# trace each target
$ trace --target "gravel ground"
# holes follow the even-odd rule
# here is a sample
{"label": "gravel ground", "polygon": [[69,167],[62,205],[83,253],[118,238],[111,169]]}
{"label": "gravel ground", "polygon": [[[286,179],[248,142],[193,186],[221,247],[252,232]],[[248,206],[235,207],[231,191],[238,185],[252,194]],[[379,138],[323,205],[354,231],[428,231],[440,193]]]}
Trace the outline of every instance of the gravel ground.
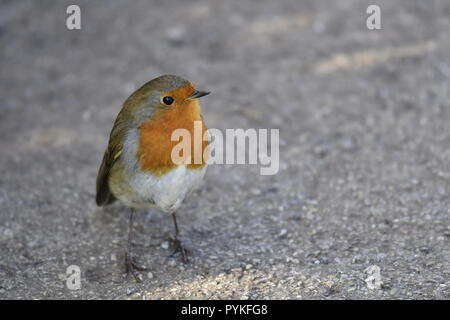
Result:
{"label": "gravel ground", "polygon": [[[313,0],[149,1],[1,1],[0,3],[0,90],[1,98],[0,133],[0,298],[65,299],[179,299],[183,298],[226,299],[450,299],[450,221],[448,196],[450,189],[450,36],[450,1],[380,0],[383,30],[366,29],[366,7],[373,2],[364,0],[322,1]],[[209,128],[280,128],[280,172],[273,176],[260,176],[258,165],[211,165],[202,187],[185,202],[178,215],[183,234],[195,248],[190,264],[183,264],[179,256],[170,257],[169,235],[173,229],[171,219],[156,210],[138,212],[133,250],[149,268],[140,284],[123,274],[123,250],[126,240],[128,210],[118,203],[101,210],[94,203],[96,175],[112,124],[125,98],[144,82],[167,72],[184,76],[213,94],[203,99],[203,112]],[[66,6],[76,2],[82,9],[82,30],[70,31],[65,28]],[[81,267],[81,290],[69,290],[66,286],[66,269],[70,264]],[[379,266],[382,284],[375,288],[367,285],[371,266]]]}

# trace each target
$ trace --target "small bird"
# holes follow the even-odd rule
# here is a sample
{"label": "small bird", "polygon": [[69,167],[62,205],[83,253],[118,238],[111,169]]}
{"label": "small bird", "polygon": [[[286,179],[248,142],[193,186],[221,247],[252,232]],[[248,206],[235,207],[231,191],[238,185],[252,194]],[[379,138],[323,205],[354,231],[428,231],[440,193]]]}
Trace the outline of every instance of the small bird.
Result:
{"label": "small bird", "polygon": [[[187,251],[179,239],[179,230],[176,218],[176,212],[184,200],[202,181],[207,168],[206,160],[203,156],[200,163],[192,161],[193,152],[185,155],[185,163],[173,163],[171,156],[173,147],[178,142],[171,139],[172,132],[177,129],[186,129],[194,137],[194,121],[201,121],[203,134],[206,131],[198,99],[209,94],[209,92],[197,90],[192,83],[178,76],[170,75],[163,75],[146,83],[127,98],[113,125],[96,181],[96,203],[100,206],[106,206],[117,199],[123,204],[131,209],[128,232],[128,240],[125,256],[126,272],[132,274],[135,279],[139,281],[136,271],[147,270],[136,262],[131,254],[131,239],[135,209],[155,207],[172,216],[175,229],[175,236],[173,240],[175,252],[181,252],[183,262],[187,262]],[[208,145],[209,141],[202,141],[201,146],[203,152]]]}

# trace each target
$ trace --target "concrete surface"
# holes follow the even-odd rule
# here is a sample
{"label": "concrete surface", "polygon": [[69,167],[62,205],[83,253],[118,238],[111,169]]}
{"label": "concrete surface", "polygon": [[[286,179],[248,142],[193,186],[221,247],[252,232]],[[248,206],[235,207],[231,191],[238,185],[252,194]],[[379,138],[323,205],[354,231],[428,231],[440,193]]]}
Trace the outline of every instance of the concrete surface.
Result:
{"label": "concrete surface", "polygon": [[[366,9],[372,1],[263,0],[197,1],[19,1],[2,1],[0,5],[0,151],[0,299],[44,299],[100,298],[115,299],[229,298],[332,299],[450,299],[450,214],[449,210],[450,168],[450,1],[380,0],[383,30],[371,31],[365,27]],[[133,250],[149,268],[139,285],[123,275],[123,254],[129,211],[118,203],[104,210],[94,204],[95,178],[112,124],[125,98],[142,83],[167,72],[181,75],[214,93],[203,99],[203,112],[209,128],[280,128],[281,149],[280,172],[274,176],[259,176],[259,166],[211,166],[202,188],[188,199],[181,209],[179,220],[184,235],[196,247],[190,263],[183,266],[179,256],[167,258],[171,251],[168,242],[172,227],[170,218],[155,211],[139,211]],[[65,27],[66,5],[78,3],[82,11],[82,31],[68,31]],[[70,264],[81,267],[82,290],[72,291],[65,286],[66,269]],[[379,266],[382,286],[371,290],[365,280],[370,277],[369,266]]]}

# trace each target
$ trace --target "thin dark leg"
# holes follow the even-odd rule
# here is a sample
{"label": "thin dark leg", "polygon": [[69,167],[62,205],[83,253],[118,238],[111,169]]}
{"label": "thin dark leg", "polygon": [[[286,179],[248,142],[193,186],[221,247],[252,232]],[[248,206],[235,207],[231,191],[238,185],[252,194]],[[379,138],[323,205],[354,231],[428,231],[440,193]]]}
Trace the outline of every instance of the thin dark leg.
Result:
{"label": "thin dark leg", "polygon": [[175,229],[175,233],[176,239],[179,235],[179,230],[176,218],[176,214],[175,211],[172,215],[173,220]]}
{"label": "thin dark leg", "polygon": [[131,252],[131,247],[132,245],[131,241],[132,237],[133,225],[135,213],[135,209],[131,209],[129,223],[127,246],[125,253],[125,261],[126,273],[131,273],[137,282],[141,281],[136,272],[136,270],[141,271],[147,270],[146,269],[146,268],[138,265],[134,260],[130,252]]}
{"label": "thin dark leg", "polygon": [[132,208],[130,213],[129,222],[128,234],[127,247],[129,249],[131,249],[131,239],[133,228],[134,219],[135,213],[135,209]]}
{"label": "thin dark leg", "polygon": [[175,211],[172,215],[173,223],[174,221],[175,233],[175,237],[173,240],[173,244],[175,248],[174,252],[171,255],[171,256],[175,254],[176,252],[180,251],[182,256],[183,262],[186,263],[188,262],[188,254],[190,251],[183,247],[183,246],[180,240],[179,239],[179,234],[180,234],[176,218],[176,213]]}

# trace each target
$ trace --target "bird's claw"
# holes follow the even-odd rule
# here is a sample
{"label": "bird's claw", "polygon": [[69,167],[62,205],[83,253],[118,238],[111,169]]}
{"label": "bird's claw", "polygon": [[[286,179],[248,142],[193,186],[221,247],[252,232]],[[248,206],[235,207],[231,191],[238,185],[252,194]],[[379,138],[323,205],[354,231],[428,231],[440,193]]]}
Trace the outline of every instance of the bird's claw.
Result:
{"label": "bird's claw", "polygon": [[172,238],[172,244],[174,248],[174,251],[170,254],[169,258],[170,257],[174,256],[177,252],[180,252],[182,256],[182,259],[183,263],[189,263],[188,254],[192,253],[192,251],[191,249],[187,249],[178,238],[174,238],[173,240]]}
{"label": "bird's claw", "polygon": [[137,275],[136,271],[145,271],[148,269],[147,268],[137,263],[134,258],[133,258],[129,252],[125,252],[125,271],[127,274],[131,273],[137,282],[141,282],[142,281],[138,274]]}

